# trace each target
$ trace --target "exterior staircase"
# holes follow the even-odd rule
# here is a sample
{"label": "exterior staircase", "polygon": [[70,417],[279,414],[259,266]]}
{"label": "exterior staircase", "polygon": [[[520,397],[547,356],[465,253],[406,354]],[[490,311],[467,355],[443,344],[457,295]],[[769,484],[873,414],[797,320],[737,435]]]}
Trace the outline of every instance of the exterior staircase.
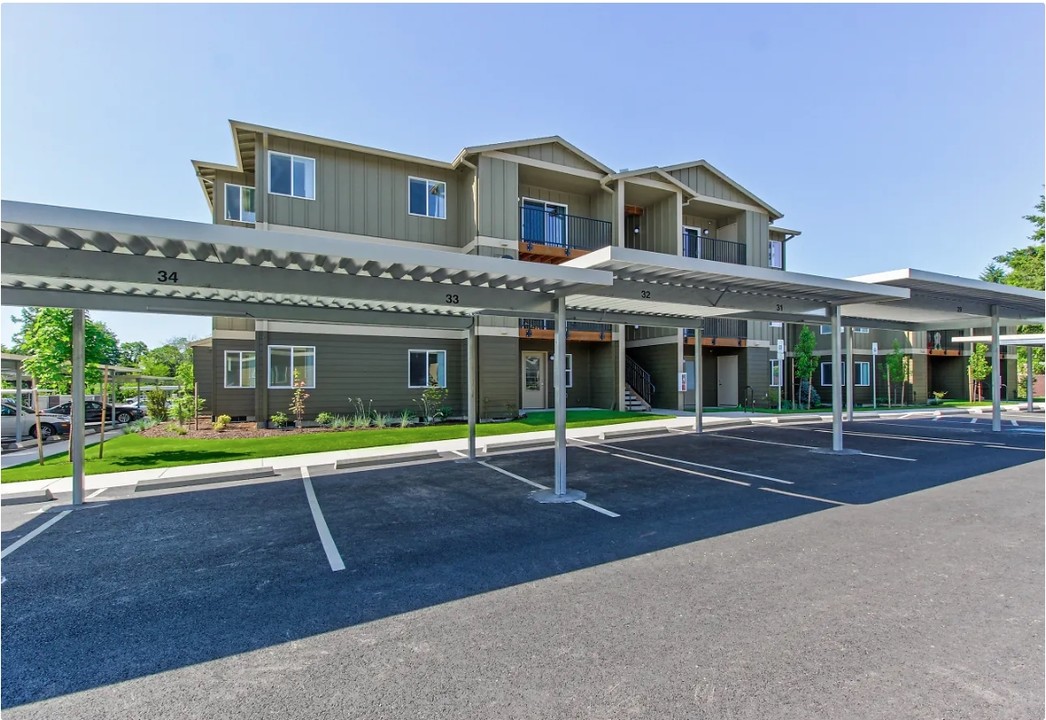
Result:
{"label": "exterior staircase", "polygon": [[651,375],[630,357],[626,356],[625,361],[625,411],[650,411],[655,387],[652,381]]}
{"label": "exterior staircase", "polygon": [[647,412],[651,410],[651,405],[635,392],[631,386],[625,383],[625,410],[629,412]]}

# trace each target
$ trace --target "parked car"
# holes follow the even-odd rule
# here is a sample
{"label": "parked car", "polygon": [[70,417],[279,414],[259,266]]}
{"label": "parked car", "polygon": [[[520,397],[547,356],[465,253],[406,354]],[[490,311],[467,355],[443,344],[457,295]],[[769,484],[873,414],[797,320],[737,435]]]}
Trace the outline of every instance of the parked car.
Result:
{"label": "parked car", "polygon": [[[120,404],[115,406],[107,405],[106,410],[107,420],[114,420],[118,423],[127,423],[144,417],[144,411],[131,405]],[[85,401],[85,421],[89,423],[102,421],[102,403],[97,401]],[[71,401],[48,409],[52,412],[65,415],[71,414]]]}
{"label": "parked car", "polygon": [[[67,416],[46,412],[40,415],[40,432],[42,439],[46,440],[54,436],[66,436],[70,435],[71,419]],[[0,408],[2,415],[2,426],[0,434],[5,439],[17,437],[17,412],[14,403],[5,401]],[[36,437],[36,417],[32,409],[24,408],[21,420],[21,433],[23,437]]]}

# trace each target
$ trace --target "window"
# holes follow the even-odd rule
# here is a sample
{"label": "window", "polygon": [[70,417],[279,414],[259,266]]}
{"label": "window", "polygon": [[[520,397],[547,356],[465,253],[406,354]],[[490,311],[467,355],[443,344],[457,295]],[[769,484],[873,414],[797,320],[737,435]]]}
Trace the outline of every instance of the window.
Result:
{"label": "window", "polygon": [[[566,364],[565,368],[566,384],[566,388],[571,388],[572,386],[573,371],[572,358],[572,354],[566,354]],[[550,355],[549,360],[551,366],[554,363],[555,357]]]}
{"label": "window", "polygon": [[254,388],[256,383],[256,360],[254,351],[225,351],[225,388]]}
{"label": "window", "polygon": [[[832,362],[825,362],[820,365],[821,377],[821,385],[824,387],[829,387],[832,383]],[[842,371],[841,385],[844,387],[847,381],[846,374],[846,362],[841,363]]]}
{"label": "window", "polygon": [[[870,329],[866,327],[853,327],[853,332],[856,334],[866,334],[870,332]],[[827,335],[831,333],[831,325],[820,325],[820,335]],[[844,329],[844,326],[840,326],[840,333],[842,333]]]}
{"label": "window", "polygon": [[315,199],[315,159],[270,151],[269,156],[269,193],[307,199]]}
{"label": "window", "polygon": [[783,269],[783,242],[778,240],[770,240],[769,244],[768,263],[770,268]]}
{"label": "window", "polygon": [[[684,226],[683,231],[683,255],[690,258],[701,259],[701,245],[702,231],[698,228]],[[705,234],[708,234],[706,229]]]}
{"label": "window", "polygon": [[446,388],[446,350],[409,350],[408,355],[408,388],[424,388],[434,385],[442,388]]}
{"label": "window", "polygon": [[776,359],[770,359],[770,386],[775,387],[782,387],[781,361]]}
{"label": "window", "polygon": [[238,222],[255,223],[255,206],[254,202],[255,188],[227,183],[225,183],[225,219]]}
{"label": "window", "polygon": [[854,327],[853,330],[854,333],[867,334],[870,332],[870,329],[866,327]]}
{"label": "window", "polygon": [[855,386],[870,386],[870,363],[865,361],[855,362]]}
{"label": "window", "polygon": [[568,206],[547,201],[522,198],[520,239],[524,242],[528,242],[565,247],[568,241],[568,233],[567,220]]}
{"label": "window", "polygon": [[769,327],[772,328],[782,328],[783,326],[783,322],[781,321],[770,321],[769,323]]}
{"label": "window", "polygon": [[408,181],[408,213],[413,215],[441,219],[446,219],[446,182],[410,177]]}
{"label": "window", "polygon": [[316,356],[315,347],[271,345],[268,349],[269,373],[268,388],[294,388],[295,374],[299,380],[304,380],[306,388],[314,388],[316,380]]}

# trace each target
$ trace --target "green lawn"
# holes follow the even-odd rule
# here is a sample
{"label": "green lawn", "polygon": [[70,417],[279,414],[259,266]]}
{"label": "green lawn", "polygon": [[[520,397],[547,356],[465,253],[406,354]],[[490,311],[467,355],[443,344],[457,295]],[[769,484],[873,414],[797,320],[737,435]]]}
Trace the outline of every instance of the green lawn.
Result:
{"label": "green lawn", "polygon": [[[467,436],[467,424],[457,424],[391,429],[298,434],[291,430],[280,436],[254,438],[192,439],[176,436],[159,438],[130,434],[119,436],[105,443],[104,459],[98,460],[98,445],[86,448],[86,474],[94,474],[319,452],[462,438]],[[71,464],[66,453],[50,456],[42,466],[35,461],[4,470],[0,479],[4,483],[69,476]],[[527,417],[509,422],[480,424],[477,429],[478,436],[491,436],[553,429],[554,416],[552,411],[530,412]],[[671,416],[596,410],[568,411],[568,426],[573,428],[667,418]]]}

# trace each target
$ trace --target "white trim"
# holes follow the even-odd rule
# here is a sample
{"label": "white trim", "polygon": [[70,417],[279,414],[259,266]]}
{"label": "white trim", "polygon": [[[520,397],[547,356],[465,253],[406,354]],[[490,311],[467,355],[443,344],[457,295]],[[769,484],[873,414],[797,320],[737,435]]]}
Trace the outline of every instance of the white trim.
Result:
{"label": "white trim", "polygon": [[[854,387],[866,387],[870,386],[871,372],[870,361],[857,361],[853,363],[855,367]],[[860,382],[862,374],[858,367],[863,365],[867,368],[866,374],[869,382]]]}
{"label": "white trim", "polygon": [[[257,193],[255,187],[234,183],[224,182],[223,195],[224,219],[227,221],[237,222],[245,224],[255,224],[257,216]],[[240,199],[239,203],[240,217],[236,218],[229,217],[229,207],[227,193],[229,187],[239,188],[240,192]],[[256,219],[250,220],[243,219],[243,190],[251,190],[255,208],[254,213]]]}
{"label": "white trim", "polygon": [[[467,254],[473,254],[476,249],[480,247],[494,248],[507,252],[510,259],[518,259],[517,255],[518,249],[518,241],[513,241],[485,236],[476,236],[476,238],[460,248],[460,252]],[[457,250],[457,248],[447,248]]]}
{"label": "white trim", "polygon": [[707,229],[694,226],[683,225],[681,235],[680,233],[681,243],[680,255],[685,254],[685,244],[686,234],[688,230],[696,232],[699,240],[696,258],[700,258],[701,254],[701,250],[703,243],[703,238],[709,235],[708,230]]}
{"label": "white trim", "polygon": [[[266,160],[266,174],[267,183],[266,187],[268,194],[298,199],[315,200],[316,182],[316,166],[317,162],[316,158],[277,151],[273,150],[268,151],[269,156]],[[290,158],[291,162],[291,194],[276,192],[272,190],[271,173],[271,160],[274,155]],[[294,187],[293,176],[293,163],[295,159],[302,160],[309,160],[312,164],[312,188],[313,192],[312,196],[298,195],[293,194]]]}
{"label": "white trim", "polygon": [[[572,353],[566,353],[567,361],[565,370],[567,379],[566,388],[572,388],[573,372],[573,364]],[[554,362],[554,354],[549,353],[547,356],[550,366]],[[551,366],[550,368],[550,373],[553,369]]]}
{"label": "white trim", "polygon": [[437,385],[439,388],[447,388],[447,350],[415,348],[416,349],[408,349],[407,376],[407,387],[410,389],[427,389],[432,384],[418,385],[411,384],[410,371],[410,359],[412,353],[426,353],[426,376],[428,365],[428,355],[434,353],[441,356],[437,363],[437,380],[442,374],[442,382]]}
{"label": "white trim", "polygon": [[[293,380],[295,350],[300,349],[311,350],[314,359],[313,366],[313,381],[311,385],[307,383],[304,387],[308,389],[315,389],[318,372],[316,346],[302,345],[272,344],[267,346],[267,354],[266,377],[268,389],[294,389]],[[275,385],[271,384],[272,374],[272,364],[271,355],[274,348],[285,348],[291,350],[290,362],[291,378],[291,385]]]}
{"label": "white trim", "polygon": [[[257,385],[257,359],[255,350],[225,350],[223,353],[223,385],[225,389],[254,389]],[[238,368],[237,377],[242,377],[243,367],[243,356],[246,352],[254,356],[254,369],[255,371],[254,384],[250,385],[228,385],[228,359],[230,355],[238,355]]]}
{"label": "white trim", "polygon": [[[783,386],[783,372],[782,361],[776,358],[771,358],[769,361],[771,366],[770,371],[770,382],[769,386],[778,388]],[[777,378],[778,382],[773,382],[774,378],[774,365],[778,366]]]}
{"label": "white trim", "polygon": [[[768,242],[768,267],[776,269],[784,269],[784,241],[780,240],[770,239]],[[775,265],[773,261],[774,254],[772,249],[775,244],[779,246],[780,250],[778,257],[779,263]]]}
{"label": "white trim", "polygon": [[[447,182],[434,179],[408,175],[407,202],[407,206],[408,215],[422,218],[446,220],[447,207],[448,203]],[[411,211],[411,181],[415,180],[426,183],[426,211],[429,211],[429,202],[430,184],[443,185],[443,216],[426,214],[419,214]]]}
{"label": "white trim", "polygon": [[[392,322],[390,319],[390,326],[381,326],[343,325],[301,322],[268,321],[267,331],[271,333],[293,333],[297,335],[324,335],[345,336],[390,337],[390,327]],[[402,327],[396,328],[395,337],[460,340],[466,336],[467,330],[454,330],[427,328]],[[241,331],[249,333],[249,337],[253,338],[254,334],[247,331]]]}

